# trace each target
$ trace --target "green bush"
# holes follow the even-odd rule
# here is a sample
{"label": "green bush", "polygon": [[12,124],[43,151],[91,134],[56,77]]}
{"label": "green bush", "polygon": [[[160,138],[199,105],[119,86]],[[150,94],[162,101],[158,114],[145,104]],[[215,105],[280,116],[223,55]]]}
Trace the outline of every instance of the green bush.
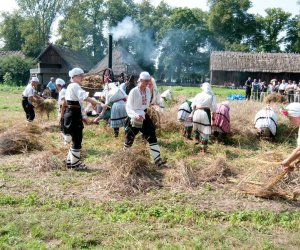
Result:
{"label": "green bush", "polygon": [[8,56],[1,58],[0,59],[0,70],[1,68],[0,74],[3,79],[7,85],[18,85],[16,86],[26,85],[30,76],[30,70],[34,65],[34,60],[30,58],[25,58],[24,56],[18,55],[10,55],[12,56]]}

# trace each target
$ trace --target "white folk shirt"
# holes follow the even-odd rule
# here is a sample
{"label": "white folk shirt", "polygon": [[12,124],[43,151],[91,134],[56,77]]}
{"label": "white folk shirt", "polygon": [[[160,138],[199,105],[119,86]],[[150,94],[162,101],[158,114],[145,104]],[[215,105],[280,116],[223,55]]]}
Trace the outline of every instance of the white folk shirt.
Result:
{"label": "white folk shirt", "polygon": [[82,116],[85,117],[83,101],[87,99],[89,97],[89,93],[83,90],[81,87],[78,83],[73,82],[69,84],[66,90],[65,99],[67,101],[77,101],[80,103]]}
{"label": "white folk shirt", "polygon": [[59,92],[58,101],[59,114],[60,116],[61,107],[60,109],[62,99],[66,98],[65,97],[66,92],[66,88],[62,88]]}
{"label": "white folk shirt", "polygon": [[139,115],[143,116],[144,119],[145,117],[145,112],[144,110],[148,108],[150,104],[151,95],[150,92],[149,88],[146,88],[144,93],[141,92],[138,86],[131,90],[128,96],[127,102],[126,105],[126,110],[129,117],[133,119],[139,116]]}
{"label": "white folk shirt", "polygon": [[23,97],[29,97],[34,96],[34,95],[36,91],[32,85],[31,83],[29,84],[28,84],[22,94]]}
{"label": "white folk shirt", "polygon": [[193,100],[192,105],[191,104],[192,109],[199,108],[205,108],[205,107],[210,109],[212,111],[210,112],[215,112],[217,108],[217,104],[215,96],[213,95],[208,94],[204,92],[200,92],[202,93],[197,94]]}

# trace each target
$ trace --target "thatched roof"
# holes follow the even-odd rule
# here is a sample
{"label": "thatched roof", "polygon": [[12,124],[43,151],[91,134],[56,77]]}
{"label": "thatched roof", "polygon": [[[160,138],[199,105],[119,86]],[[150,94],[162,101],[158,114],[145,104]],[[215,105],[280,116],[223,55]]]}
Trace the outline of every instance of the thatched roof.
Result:
{"label": "thatched roof", "polygon": [[[117,47],[113,49],[112,54],[112,69],[115,75],[118,75],[122,73],[129,75],[133,74],[134,75],[138,75],[142,70],[138,64],[135,61],[132,55],[123,48],[121,47]],[[105,70],[108,66],[108,55],[106,55],[101,61],[88,72],[88,74],[99,74]]]}
{"label": "thatched roof", "polygon": [[70,69],[75,67],[79,67],[83,69],[86,73],[87,72],[91,69],[93,65],[91,61],[86,54],[80,51],[76,51],[66,47],[58,45],[50,44],[37,58],[38,60],[42,60],[41,59],[45,53],[52,49],[55,50],[68,65]]}
{"label": "thatched roof", "polygon": [[290,73],[300,73],[300,54],[288,53],[255,53],[233,52],[217,52],[215,51],[211,53],[210,60],[210,71],[231,71],[254,72],[266,72],[281,73],[285,72]]}
{"label": "thatched roof", "polygon": [[0,57],[4,57],[8,56],[17,55],[24,57],[26,56],[20,51],[0,51]]}

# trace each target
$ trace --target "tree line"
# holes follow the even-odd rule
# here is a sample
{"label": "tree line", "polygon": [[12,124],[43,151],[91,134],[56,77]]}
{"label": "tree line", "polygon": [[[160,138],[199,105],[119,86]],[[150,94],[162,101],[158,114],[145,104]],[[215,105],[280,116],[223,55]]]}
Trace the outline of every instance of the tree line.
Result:
{"label": "tree line", "polygon": [[[299,15],[295,16],[279,8],[269,8],[265,10],[266,16],[248,13],[253,3],[249,0],[208,0],[209,11],[204,11],[198,8],[174,8],[162,1],[155,7],[147,0],[137,3],[131,0],[16,0],[19,10],[12,13],[1,12],[0,38],[3,45],[1,49],[5,51],[16,50],[21,50],[27,57],[36,58],[50,42],[51,35],[55,36],[56,44],[63,45],[75,50],[84,51],[95,64],[107,54],[107,33],[113,30],[125,20],[130,21],[135,29],[126,33],[126,25],[124,34],[118,39],[114,39],[114,44],[122,46],[133,54],[134,58],[142,68],[155,74],[158,79],[173,80],[185,82],[202,80],[209,75],[209,56],[211,50],[224,50],[250,52],[300,52]],[[51,28],[57,17],[60,17],[57,34],[52,34]],[[152,53],[145,54],[146,50]]]}

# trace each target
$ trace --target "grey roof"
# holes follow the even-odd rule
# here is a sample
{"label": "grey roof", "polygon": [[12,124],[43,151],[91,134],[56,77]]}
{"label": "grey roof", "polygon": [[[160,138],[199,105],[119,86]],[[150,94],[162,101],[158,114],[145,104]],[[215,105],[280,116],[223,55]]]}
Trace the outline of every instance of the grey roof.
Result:
{"label": "grey roof", "polygon": [[70,68],[78,67],[83,69],[86,73],[87,72],[92,68],[93,64],[86,54],[80,51],[76,51],[64,46],[51,44],[36,58],[40,59],[48,50],[52,48],[53,49],[66,61]]}
{"label": "grey roof", "polygon": [[[130,74],[137,75],[142,71],[141,67],[136,63],[132,55],[122,47],[117,47],[113,49],[112,54],[112,69],[115,75],[118,75],[122,73],[126,74]],[[106,55],[103,59],[88,72],[88,74],[99,74],[105,70],[108,66],[108,55]]]}
{"label": "grey roof", "polygon": [[231,71],[254,72],[267,72],[280,73],[284,72],[295,73],[300,73],[300,54],[290,53],[255,53],[233,52],[226,51],[224,52],[215,51],[211,53],[210,60],[210,70],[215,71]]}

